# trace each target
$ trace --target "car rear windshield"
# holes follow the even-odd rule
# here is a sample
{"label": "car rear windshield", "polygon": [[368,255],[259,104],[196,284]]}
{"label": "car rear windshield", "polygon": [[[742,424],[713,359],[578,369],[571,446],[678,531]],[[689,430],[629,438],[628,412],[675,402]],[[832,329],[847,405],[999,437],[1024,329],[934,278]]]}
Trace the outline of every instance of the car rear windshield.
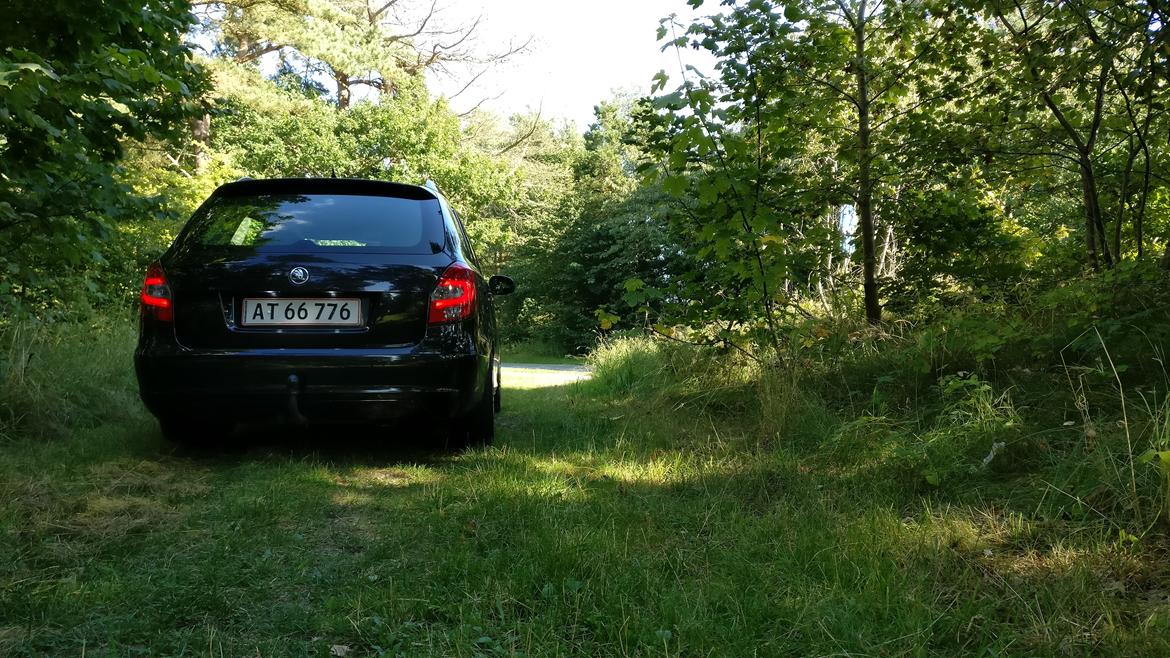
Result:
{"label": "car rear windshield", "polygon": [[442,247],[443,223],[439,201],[380,196],[339,194],[267,194],[216,198],[201,208],[189,222],[179,241],[181,250],[218,249],[247,249],[262,252],[298,252],[345,251],[412,254],[430,254]]}

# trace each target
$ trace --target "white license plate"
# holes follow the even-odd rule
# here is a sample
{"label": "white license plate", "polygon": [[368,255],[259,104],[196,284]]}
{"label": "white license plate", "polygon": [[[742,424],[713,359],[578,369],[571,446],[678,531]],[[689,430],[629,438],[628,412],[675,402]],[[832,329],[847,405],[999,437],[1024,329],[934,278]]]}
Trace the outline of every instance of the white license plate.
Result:
{"label": "white license plate", "polygon": [[241,326],[308,326],[353,327],[362,326],[361,301],[357,299],[324,299],[292,298],[270,299],[244,299],[243,304],[241,322]]}

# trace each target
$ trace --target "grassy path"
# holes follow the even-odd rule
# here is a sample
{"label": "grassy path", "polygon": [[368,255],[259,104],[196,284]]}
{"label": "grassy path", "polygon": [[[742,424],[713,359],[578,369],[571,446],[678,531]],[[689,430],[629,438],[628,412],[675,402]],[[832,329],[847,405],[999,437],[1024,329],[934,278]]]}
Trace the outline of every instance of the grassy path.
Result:
{"label": "grassy path", "polygon": [[1134,592],[1140,579],[1156,578],[1147,563],[1086,537],[1047,535],[1010,508],[995,505],[938,507],[866,474],[817,457],[760,443],[730,421],[713,421],[687,409],[612,397],[589,381],[550,387],[538,377],[510,379],[496,447],[457,455],[417,446],[417,429],[354,435],[334,430],[287,438],[257,437],[249,448],[213,455],[183,452],[162,441],[151,421],[136,409],[67,440],[0,444],[0,655],[7,656],[536,656],[743,656],[1166,655],[1165,592]]}

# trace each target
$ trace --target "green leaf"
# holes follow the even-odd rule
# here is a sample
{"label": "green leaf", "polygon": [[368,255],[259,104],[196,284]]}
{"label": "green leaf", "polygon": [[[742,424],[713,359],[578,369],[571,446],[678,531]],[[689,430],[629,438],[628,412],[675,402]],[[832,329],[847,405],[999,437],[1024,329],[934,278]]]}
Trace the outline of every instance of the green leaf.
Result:
{"label": "green leaf", "polygon": [[655,94],[665,88],[669,80],[669,77],[664,70],[661,70],[652,77],[652,84],[650,92],[651,94]]}
{"label": "green leaf", "polygon": [[665,177],[663,182],[663,186],[667,193],[673,196],[679,197],[683,195],[687,188],[687,179],[682,176],[672,176]]}

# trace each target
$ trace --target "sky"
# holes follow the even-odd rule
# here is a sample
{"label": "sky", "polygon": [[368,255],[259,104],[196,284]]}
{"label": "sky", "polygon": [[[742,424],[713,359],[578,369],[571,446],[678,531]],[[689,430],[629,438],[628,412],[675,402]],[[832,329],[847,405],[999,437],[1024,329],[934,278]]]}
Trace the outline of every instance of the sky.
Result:
{"label": "sky", "polygon": [[[564,118],[574,121],[583,132],[593,120],[593,106],[611,96],[614,90],[648,93],[653,75],[664,69],[671,78],[670,89],[680,81],[678,54],[672,50],[663,54],[655,37],[660,19],[675,12],[685,25],[698,15],[682,0],[591,0],[587,2],[568,2],[564,0],[440,0],[443,20],[451,25],[483,16],[476,46],[482,52],[498,51],[533,37],[529,51],[491,69],[470,88],[452,100],[453,108],[461,113],[483,101],[482,107],[502,115],[539,109],[546,118]],[[467,71],[457,71],[451,78],[432,75],[429,84],[433,94],[451,96],[468,82]],[[713,71],[712,60],[705,52],[683,51],[684,62],[707,72]]]}

